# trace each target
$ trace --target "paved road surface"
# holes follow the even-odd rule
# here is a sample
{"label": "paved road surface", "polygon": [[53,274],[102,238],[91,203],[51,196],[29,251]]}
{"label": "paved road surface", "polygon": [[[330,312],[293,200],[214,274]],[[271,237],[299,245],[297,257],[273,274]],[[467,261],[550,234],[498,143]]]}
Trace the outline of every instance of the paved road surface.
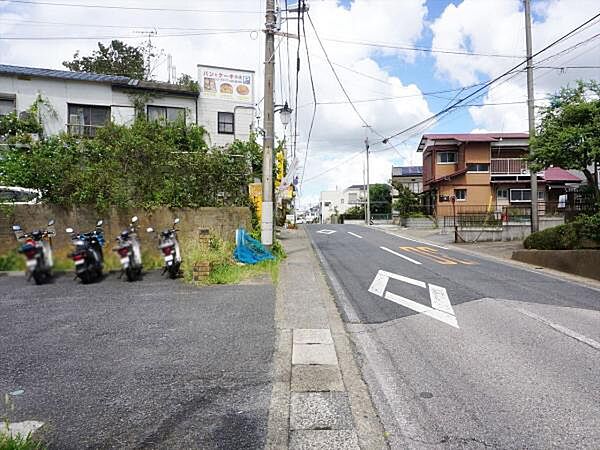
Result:
{"label": "paved road surface", "polygon": [[600,291],[531,271],[385,233],[379,230],[349,225],[310,225],[307,229],[321,256],[362,365],[363,373],[390,438],[391,448],[600,448]]}
{"label": "paved road surface", "polygon": [[[0,277],[0,396],[22,389],[25,393],[14,397],[15,410],[9,413],[12,421],[37,420],[45,422],[42,437],[54,449],[115,448],[201,448],[205,449],[260,448],[264,443],[272,382],[270,373],[274,339],[274,291],[272,285],[263,285],[198,288],[163,278],[156,272],[147,275],[142,282],[130,283],[111,276],[100,283],[85,286],[65,276],[48,286],[36,286],[19,277]],[[6,412],[0,402],[0,417]]]}

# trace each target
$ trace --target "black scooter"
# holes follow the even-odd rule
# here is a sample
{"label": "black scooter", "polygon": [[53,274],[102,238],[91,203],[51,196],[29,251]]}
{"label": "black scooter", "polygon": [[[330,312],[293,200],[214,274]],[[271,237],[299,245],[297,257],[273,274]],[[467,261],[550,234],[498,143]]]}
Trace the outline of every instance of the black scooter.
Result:
{"label": "black scooter", "polygon": [[103,221],[99,219],[94,230],[86,233],[77,233],[70,227],[64,231],[71,234],[71,238],[75,249],[70,255],[74,262],[75,266],[76,276],[81,279],[82,283],[87,284],[101,279],[103,275],[103,255],[102,248],[105,242],[102,227]]}

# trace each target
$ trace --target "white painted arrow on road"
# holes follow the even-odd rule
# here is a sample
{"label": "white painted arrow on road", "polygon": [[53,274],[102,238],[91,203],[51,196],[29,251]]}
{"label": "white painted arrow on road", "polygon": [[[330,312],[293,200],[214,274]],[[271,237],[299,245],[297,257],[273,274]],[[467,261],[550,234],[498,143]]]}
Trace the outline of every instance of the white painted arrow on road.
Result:
{"label": "white painted arrow on road", "polygon": [[[455,328],[459,328],[456,317],[445,288],[432,284],[382,270],[379,270],[369,288],[369,292],[422,314],[440,321]],[[430,299],[432,307],[430,307],[385,290],[390,278],[409,284],[429,290]]]}
{"label": "white painted arrow on road", "polygon": [[317,233],[326,234],[326,235],[330,235],[336,232],[335,230],[323,229],[318,231],[317,232]]}

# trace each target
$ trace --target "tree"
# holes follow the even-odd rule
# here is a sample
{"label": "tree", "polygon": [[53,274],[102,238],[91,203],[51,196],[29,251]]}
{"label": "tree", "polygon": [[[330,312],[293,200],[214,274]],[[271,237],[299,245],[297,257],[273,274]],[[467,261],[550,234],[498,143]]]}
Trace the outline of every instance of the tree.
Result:
{"label": "tree", "polygon": [[541,109],[542,118],[535,137],[531,141],[533,152],[531,158],[533,169],[538,170],[552,166],[557,166],[567,169],[577,169],[583,172],[589,185],[593,187],[595,197],[600,200],[600,191],[598,187],[598,167],[600,163],[600,84],[595,81],[578,81],[576,87],[564,87],[556,94],[550,97],[550,105]]}
{"label": "tree", "polygon": [[74,55],[72,61],[64,61],[63,65],[72,71],[87,72],[115,75],[127,76],[136,79],[147,79],[145,60],[154,56],[151,48],[130,46],[119,40],[112,40],[109,46],[105,46],[100,42],[98,42],[98,50],[93,51],[92,55],[81,57],[78,50]]}
{"label": "tree", "polygon": [[176,84],[184,86],[190,90],[193,91],[197,92],[199,91],[199,87],[198,82],[193,79],[190,75],[183,73],[178,78],[176,82]]}
{"label": "tree", "polygon": [[370,207],[371,213],[382,214],[389,214],[391,211],[391,205],[392,199],[391,190],[391,186],[384,184],[374,184],[369,186],[370,202]]}
{"label": "tree", "polygon": [[418,211],[419,200],[418,195],[413,192],[406,186],[398,182],[394,187],[398,190],[398,196],[397,200],[395,200],[393,205],[394,209],[398,211],[401,217],[407,217],[414,213]]}

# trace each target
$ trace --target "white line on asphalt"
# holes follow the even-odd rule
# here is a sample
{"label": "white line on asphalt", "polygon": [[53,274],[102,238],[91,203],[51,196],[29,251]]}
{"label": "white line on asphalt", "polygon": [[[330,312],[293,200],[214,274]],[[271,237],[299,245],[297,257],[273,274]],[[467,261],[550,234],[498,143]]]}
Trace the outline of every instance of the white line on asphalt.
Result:
{"label": "white line on asphalt", "polygon": [[446,250],[450,250],[448,249],[450,248],[435,244],[434,244],[430,242],[422,241],[404,236],[402,235],[392,233],[388,233],[401,238],[404,239],[415,242],[435,247]]}
{"label": "white line on asphalt", "polygon": [[422,281],[414,279],[397,274],[381,270],[377,273],[379,273],[390,278],[395,279],[399,281],[414,285],[422,288],[426,288],[426,283]]}
{"label": "white line on asphalt", "polygon": [[557,331],[562,333],[570,337],[588,345],[596,350],[600,350],[600,342],[594,340],[572,330],[561,325],[555,323],[545,318],[534,313],[521,308],[516,308],[519,312],[533,319],[543,323],[549,326]]}
{"label": "white line on asphalt", "polygon": [[404,259],[412,263],[419,265],[423,264],[422,263],[404,255],[396,252],[383,246],[379,248],[381,249]]}
{"label": "white line on asphalt", "polygon": [[440,321],[455,328],[459,328],[456,317],[446,312],[431,308],[390,292],[385,292],[385,297],[386,299],[403,306]]}
{"label": "white line on asphalt", "polygon": [[359,235],[352,232],[348,232],[348,234],[352,235],[358,238],[362,239],[363,237]]}

